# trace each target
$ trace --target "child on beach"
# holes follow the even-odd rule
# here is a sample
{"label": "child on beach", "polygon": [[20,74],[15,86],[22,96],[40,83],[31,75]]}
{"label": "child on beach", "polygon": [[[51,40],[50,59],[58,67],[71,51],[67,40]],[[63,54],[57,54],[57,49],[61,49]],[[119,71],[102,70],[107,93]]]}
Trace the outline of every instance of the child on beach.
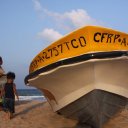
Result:
{"label": "child on beach", "polygon": [[4,110],[7,114],[6,113],[6,118],[11,119],[13,116],[14,111],[15,113],[15,94],[17,98],[19,101],[19,97],[17,92],[15,83],[14,82],[15,77],[15,73],[11,72],[8,72],[7,75],[7,81],[3,87],[2,90],[2,94],[4,97],[4,107],[3,105],[4,109]]}

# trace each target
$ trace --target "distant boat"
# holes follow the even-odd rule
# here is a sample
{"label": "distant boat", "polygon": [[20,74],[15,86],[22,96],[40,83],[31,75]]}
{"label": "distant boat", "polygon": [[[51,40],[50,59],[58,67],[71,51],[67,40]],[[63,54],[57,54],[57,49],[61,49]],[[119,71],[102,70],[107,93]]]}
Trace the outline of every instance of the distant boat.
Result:
{"label": "distant boat", "polygon": [[117,31],[111,29],[94,26],[86,26],[75,31],[65,36],[52,44],[40,52],[32,61],[30,65],[29,71],[29,75],[26,76],[25,81],[27,85],[33,86],[41,90],[47,99],[53,110],[53,111],[63,115],[68,118],[78,119],[80,123],[84,123],[94,128],[102,128],[105,122],[117,113],[121,109],[122,109],[127,105],[128,101],[128,34]]}

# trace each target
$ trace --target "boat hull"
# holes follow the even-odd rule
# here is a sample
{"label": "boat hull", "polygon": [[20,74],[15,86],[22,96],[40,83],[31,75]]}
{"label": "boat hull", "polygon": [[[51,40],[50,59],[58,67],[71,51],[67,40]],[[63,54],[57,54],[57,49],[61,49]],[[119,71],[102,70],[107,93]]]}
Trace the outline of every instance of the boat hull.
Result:
{"label": "boat hull", "polygon": [[98,89],[102,90],[122,96],[128,98],[128,81],[127,77],[128,71],[127,64],[128,66],[128,60],[124,57],[125,58],[108,59],[110,60],[104,59],[106,60],[96,60],[83,62],[78,64],[70,65],[64,67],[60,67],[57,69],[53,71],[45,73],[39,74],[38,77],[29,80],[29,84],[35,86],[43,92],[54,111],[57,111],[71,103],[90,92],[96,89]]}
{"label": "boat hull", "polygon": [[83,96],[77,100],[67,106],[63,108],[58,111],[57,110],[58,114],[64,115],[66,118],[70,118],[73,119],[78,120],[79,123],[78,124],[79,127],[83,126],[86,128],[86,127],[91,128],[102,128],[104,124],[118,112],[123,109],[124,109],[127,104],[128,106],[128,99],[119,95],[107,92],[102,90],[98,90],[96,89]]}

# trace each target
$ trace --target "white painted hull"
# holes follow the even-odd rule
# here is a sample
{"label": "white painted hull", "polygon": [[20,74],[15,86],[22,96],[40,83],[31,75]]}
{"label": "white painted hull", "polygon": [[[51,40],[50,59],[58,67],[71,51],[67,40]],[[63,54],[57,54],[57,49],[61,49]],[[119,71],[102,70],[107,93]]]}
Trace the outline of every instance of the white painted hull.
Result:
{"label": "white painted hull", "polygon": [[57,111],[63,108],[91,91],[97,89],[102,90],[122,96],[128,98],[128,81],[127,77],[128,75],[128,71],[127,64],[128,66],[128,61],[126,57],[122,57],[122,58],[111,59],[97,60],[93,60],[75,64],[63,66],[60,67],[50,71],[51,72],[47,72],[39,74],[38,76],[34,78],[29,80],[29,84],[35,86],[40,89],[42,90],[44,89],[51,93],[52,97],[51,98],[47,97],[47,94],[45,95],[54,111]]}

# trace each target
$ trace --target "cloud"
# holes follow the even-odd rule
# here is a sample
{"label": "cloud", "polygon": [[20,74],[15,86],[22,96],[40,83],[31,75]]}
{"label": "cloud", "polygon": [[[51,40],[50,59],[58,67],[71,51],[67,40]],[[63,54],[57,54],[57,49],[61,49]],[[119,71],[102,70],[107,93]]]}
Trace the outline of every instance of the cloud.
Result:
{"label": "cloud", "polygon": [[78,10],[73,10],[70,12],[68,12],[64,13],[65,20],[69,20],[76,28],[86,25],[90,25],[90,24],[94,25],[97,24],[96,20],[95,20],[91,17],[90,17],[86,11],[82,9],[76,9]]}
{"label": "cloud", "polygon": [[44,13],[51,17],[58,23],[56,24],[60,23],[58,24],[63,24],[63,28],[69,28],[70,30],[78,28],[83,26],[90,25],[100,25],[101,23],[102,22],[98,22],[90,16],[89,15],[86,11],[87,10],[82,9],[72,10],[68,12],[62,13],[52,12],[48,10],[46,10],[45,8]]}
{"label": "cloud", "polygon": [[53,29],[45,28],[45,29],[38,33],[38,37],[43,39],[44,41],[48,42],[52,43],[51,42],[55,41],[63,36],[58,32]]}
{"label": "cloud", "polygon": [[[33,0],[35,9],[38,13],[40,16],[40,14],[44,17],[45,15],[45,18],[42,19],[46,21],[44,22],[50,23],[46,25],[49,25],[53,27],[51,29],[47,29],[49,28],[49,26],[45,26],[48,27],[43,29],[45,30],[42,30],[42,31],[38,33],[38,37],[39,37],[49,42],[55,41],[56,40],[61,37],[62,37],[62,34],[60,34],[59,29],[61,32],[68,33],[74,30],[74,29],[78,29],[80,27],[90,25],[100,25],[104,24],[99,21],[97,21],[88,14],[86,10],[82,9],[78,9],[69,11],[62,13],[51,11],[47,9],[42,7],[41,2],[40,4],[39,0]],[[57,30],[54,30],[55,29]]]}
{"label": "cloud", "polygon": [[42,11],[42,7],[39,1],[40,0],[32,0],[34,4],[34,9],[37,11]]}
{"label": "cloud", "polygon": [[90,25],[99,25],[103,24],[99,21],[97,21],[89,15],[85,9],[79,9],[73,10],[66,12],[62,13],[54,12],[42,7],[41,2],[40,4],[39,0],[33,0],[35,9],[36,11],[40,11],[38,10],[42,11],[42,15],[44,16],[45,14],[45,20],[50,18],[52,21],[51,20],[52,25],[54,23],[52,22],[53,20],[55,25],[56,23],[56,26],[66,30],[72,31],[72,30],[83,26]]}

